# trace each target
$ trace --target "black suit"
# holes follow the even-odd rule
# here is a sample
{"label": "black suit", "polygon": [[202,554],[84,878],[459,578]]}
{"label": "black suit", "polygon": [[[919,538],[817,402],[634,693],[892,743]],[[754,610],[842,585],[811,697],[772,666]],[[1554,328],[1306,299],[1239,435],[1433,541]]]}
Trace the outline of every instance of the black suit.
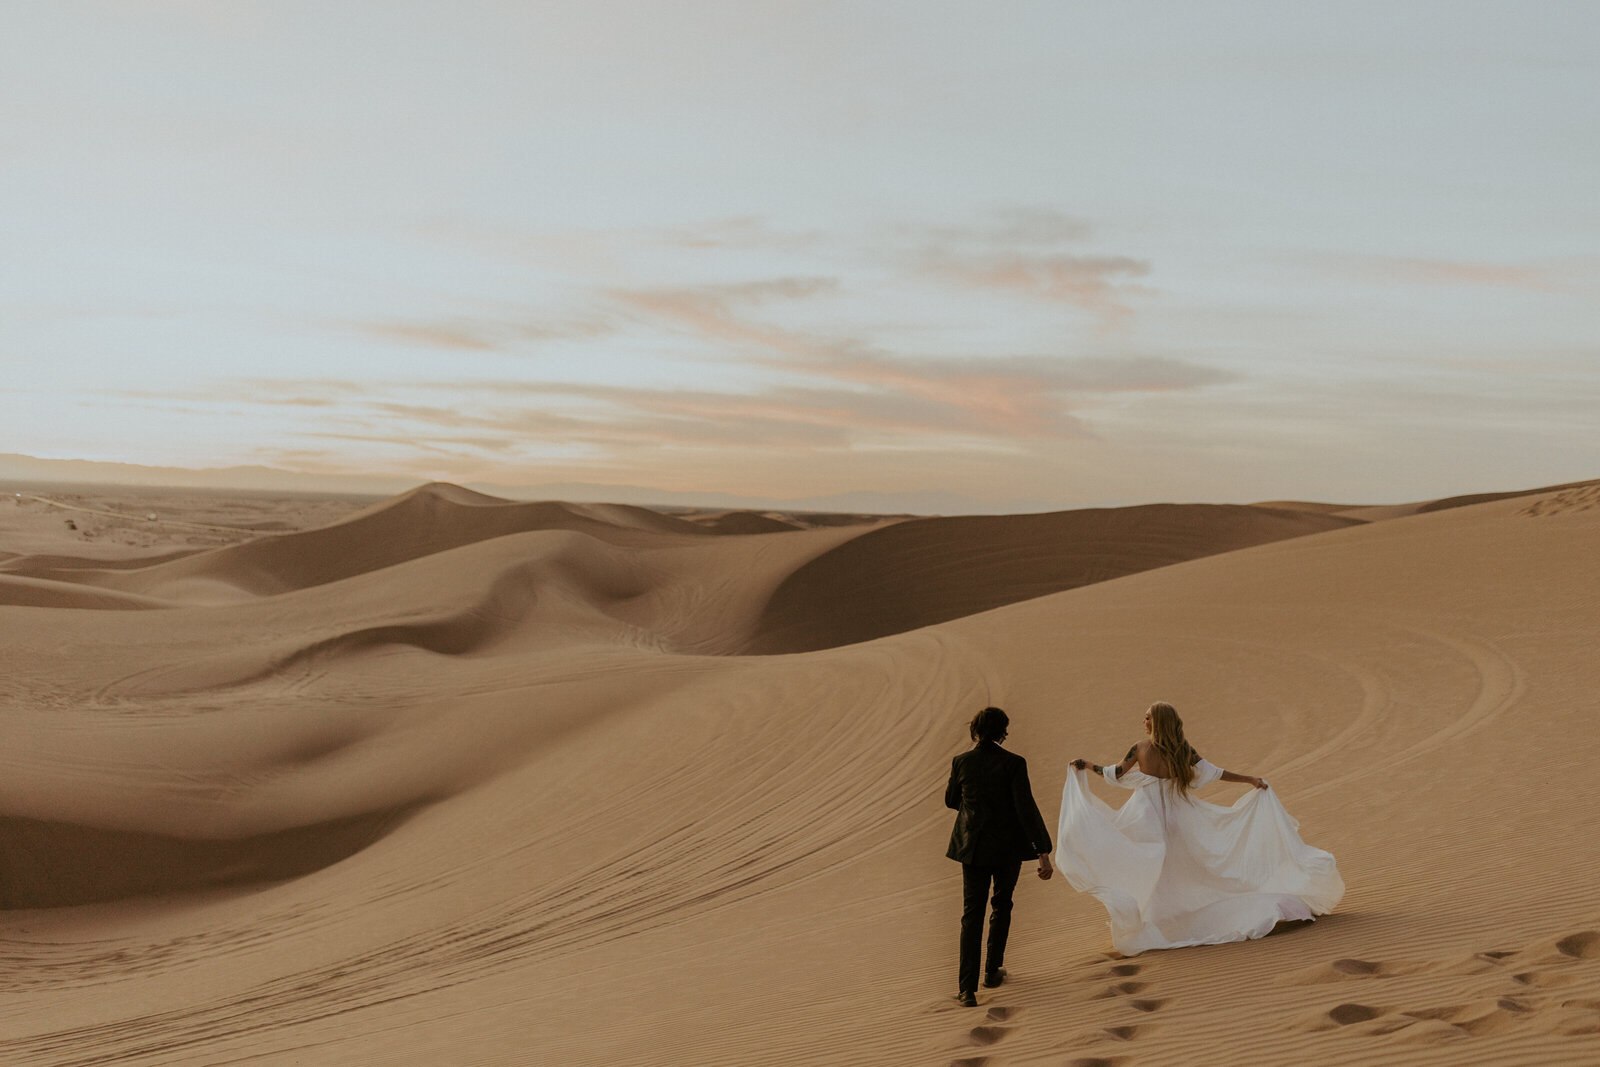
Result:
{"label": "black suit", "polygon": [[985,899],[993,885],[993,910],[988,941],[986,968],[990,973],[1002,968],[1011,915],[1013,891],[1019,876],[1021,862],[1052,851],[1051,838],[1030,790],[1025,759],[987,740],[954,758],[945,797],[946,805],[958,811],[946,856],[963,864],[963,908],[960,943],[959,990],[976,991]]}

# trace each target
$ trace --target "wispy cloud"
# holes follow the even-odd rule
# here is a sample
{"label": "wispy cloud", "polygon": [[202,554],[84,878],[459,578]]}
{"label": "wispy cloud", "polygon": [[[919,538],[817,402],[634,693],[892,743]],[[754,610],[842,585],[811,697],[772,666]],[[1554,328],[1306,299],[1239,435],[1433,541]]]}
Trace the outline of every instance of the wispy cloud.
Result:
{"label": "wispy cloud", "polygon": [[486,351],[495,349],[499,346],[467,328],[438,324],[410,323],[364,323],[359,327],[364,333],[382,340],[391,340],[433,348]]}
{"label": "wispy cloud", "polygon": [[309,440],[330,440],[371,445],[375,444],[393,446],[409,451],[420,451],[434,456],[466,458],[486,452],[506,452],[516,444],[515,440],[492,436],[439,436],[419,437],[408,434],[358,433],[342,433],[327,431],[298,433],[299,438]]}
{"label": "wispy cloud", "polygon": [[[1203,364],[1155,355],[1071,355],[1071,326],[1050,305],[1089,310],[1104,325],[1125,319],[1147,261],[1084,248],[1095,235],[1085,221],[1045,207],[1010,207],[951,223],[882,228],[852,237],[787,232],[753,215],[674,229],[538,235],[450,229],[440,236],[540,261],[537,286],[570,245],[588,257],[576,271],[534,291],[528,307],[483,305],[464,311],[337,323],[374,340],[439,350],[439,372],[408,380],[260,379],[222,383],[204,392],[210,403],[304,409],[293,427],[297,441],[340,441],[386,462],[414,453],[418,464],[532,462],[548,456],[627,469],[675,456],[698,469],[730,451],[780,461],[903,453],[1026,457],[1061,452],[1060,443],[1094,438],[1093,412],[1109,395],[1193,391],[1231,381],[1231,374]],[[995,293],[1035,300],[1039,353],[1018,330],[1009,351],[983,352],[984,329],[940,335],[934,351],[918,350],[919,326],[901,330],[895,321],[919,322],[928,308],[959,304],[985,319],[1017,311]],[[532,351],[540,340],[600,341],[590,349],[563,347],[559,361],[510,362],[503,377],[451,354]],[[588,375],[584,358],[606,366],[613,346],[641,363],[663,353],[643,381]],[[451,366],[475,366],[472,379],[449,378]],[[647,281],[670,275],[698,280],[667,285]],[[605,285],[603,277],[646,279]],[[796,268],[756,273],[756,265]]]}
{"label": "wispy cloud", "polygon": [[1035,357],[907,359],[817,345],[785,364],[816,383],[775,382],[738,391],[541,380],[446,380],[376,383],[352,390],[347,382],[279,382],[267,390],[251,382],[223,392],[277,406],[297,405],[318,410],[318,425],[308,424],[301,436],[382,444],[436,453],[461,451],[538,454],[541,450],[578,448],[625,466],[658,449],[705,454],[727,448],[807,454],[944,445],[1021,453],[1040,442],[1093,436],[1076,411],[1100,394],[1191,390],[1229,380],[1223,372],[1182,361],[1154,357],[1070,359]]}
{"label": "wispy cloud", "polygon": [[1013,293],[1081,308],[1099,315],[1107,326],[1119,325],[1133,313],[1127,298],[1138,290],[1126,284],[1126,280],[1146,276],[1152,269],[1147,261],[1126,256],[1085,256],[1065,254],[1029,255],[1021,252],[966,256],[947,252],[925,252],[921,263],[926,273],[964,285]]}
{"label": "wispy cloud", "polygon": [[362,322],[354,325],[360,332],[376,339],[435,349],[466,351],[512,351],[528,343],[559,340],[587,340],[608,336],[616,331],[617,325],[598,316],[580,317],[547,321],[525,320],[510,316],[498,318],[484,316],[476,319],[459,318],[445,321]]}
{"label": "wispy cloud", "polygon": [[999,208],[970,221],[892,227],[896,243],[902,246],[901,265],[918,275],[965,289],[1000,293],[1084,309],[1098,317],[1104,330],[1125,324],[1134,311],[1129,299],[1144,292],[1133,280],[1150,274],[1150,262],[1131,255],[1090,250],[1086,244],[1096,235],[1086,220],[1047,207],[1015,205]]}
{"label": "wispy cloud", "polygon": [[781,296],[800,299],[832,291],[834,284],[827,279],[780,279],[747,285],[624,291],[612,295],[632,310],[664,320],[708,343],[728,345],[776,369],[912,399],[943,413],[940,422],[952,431],[1000,437],[1082,435],[1083,427],[1069,412],[1073,394],[1194,388],[1227,380],[1224,372],[1176,360],[1145,357],[1126,359],[1068,359],[1036,356],[943,358],[897,356],[856,337],[826,337],[755,320],[745,313],[745,306]]}
{"label": "wispy cloud", "polygon": [[753,321],[735,312],[739,305],[759,304],[777,298],[802,299],[837,289],[836,279],[789,277],[727,285],[723,284],[670,288],[616,289],[607,294],[619,306],[658,325],[664,324],[701,339],[738,346],[744,349],[803,357],[828,350],[829,343],[795,332]]}

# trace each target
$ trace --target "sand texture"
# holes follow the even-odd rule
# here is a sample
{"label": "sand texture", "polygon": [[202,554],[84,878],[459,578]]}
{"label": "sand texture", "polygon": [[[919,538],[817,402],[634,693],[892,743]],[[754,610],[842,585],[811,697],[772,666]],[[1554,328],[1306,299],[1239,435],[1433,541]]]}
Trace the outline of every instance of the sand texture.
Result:
{"label": "sand texture", "polygon": [[[1600,811],[1600,482],[1387,507],[1330,504],[1172,505],[1006,517],[891,519],[508,502],[440,484],[381,501],[7,486],[0,502],[0,989],[0,1064],[849,1064],[853,1065],[1600,1064],[1600,892],[1592,827]],[[1197,748],[1217,764],[1269,778],[1309,843],[1334,852],[1350,889],[1334,914],[1258,941],[1114,958],[1097,902],[1024,871],[1007,963],[1012,979],[968,1010],[953,1003],[960,869],[943,856],[952,818],[941,793],[968,716],[988,702],[1004,705],[1051,827],[1070,758],[1120,758],[1154,699],[1175,703]],[[1219,784],[1204,795],[1225,802],[1244,787]]]}

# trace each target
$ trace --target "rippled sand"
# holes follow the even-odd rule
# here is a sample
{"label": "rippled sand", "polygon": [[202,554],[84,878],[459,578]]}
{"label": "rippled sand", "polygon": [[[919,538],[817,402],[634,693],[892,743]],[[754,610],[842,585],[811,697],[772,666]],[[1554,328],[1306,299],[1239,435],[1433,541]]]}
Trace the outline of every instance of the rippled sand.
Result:
{"label": "rippled sand", "polygon": [[[1600,483],[1545,490],[1397,507],[1172,505],[1027,516],[918,519],[655,511],[634,507],[507,502],[438,484],[387,501],[9,488],[0,503],[0,755],[1,1063],[14,1064],[416,1063],[811,1064],[1548,1064],[1593,1060],[1600,1037],[1600,901],[1586,825],[1598,815]],[[1335,852],[1350,891],[1333,916],[1256,942],[1112,959],[1099,905],[1055,880],[1021,886],[1005,985],[966,1010],[953,1004],[959,869],[945,858],[944,778],[972,711],[999,702],[1051,823],[1069,758],[1120,756],[1153,699],[1176,703],[1200,752],[1222,765],[1269,777],[1309,842]]]}

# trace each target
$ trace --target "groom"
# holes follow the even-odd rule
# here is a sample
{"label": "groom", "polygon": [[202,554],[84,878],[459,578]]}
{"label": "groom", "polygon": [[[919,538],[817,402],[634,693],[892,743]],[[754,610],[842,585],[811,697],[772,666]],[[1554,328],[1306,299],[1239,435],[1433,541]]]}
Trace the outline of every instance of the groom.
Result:
{"label": "groom", "polygon": [[946,805],[958,812],[946,855],[963,865],[963,896],[957,1000],[964,1006],[975,1006],[985,898],[993,891],[984,984],[990,988],[1000,986],[1006,977],[1003,961],[1011,917],[1013,890],[1018,880],[1022,861],[1037,858],[1039,878],[1051,878],[1051,838],[1030,790],[1024,758],[1000,748],[1010,726],[1007,714],[997,707],[986,707],[975,716],[968,727],[976,747],[954,758],[945,796]]}

